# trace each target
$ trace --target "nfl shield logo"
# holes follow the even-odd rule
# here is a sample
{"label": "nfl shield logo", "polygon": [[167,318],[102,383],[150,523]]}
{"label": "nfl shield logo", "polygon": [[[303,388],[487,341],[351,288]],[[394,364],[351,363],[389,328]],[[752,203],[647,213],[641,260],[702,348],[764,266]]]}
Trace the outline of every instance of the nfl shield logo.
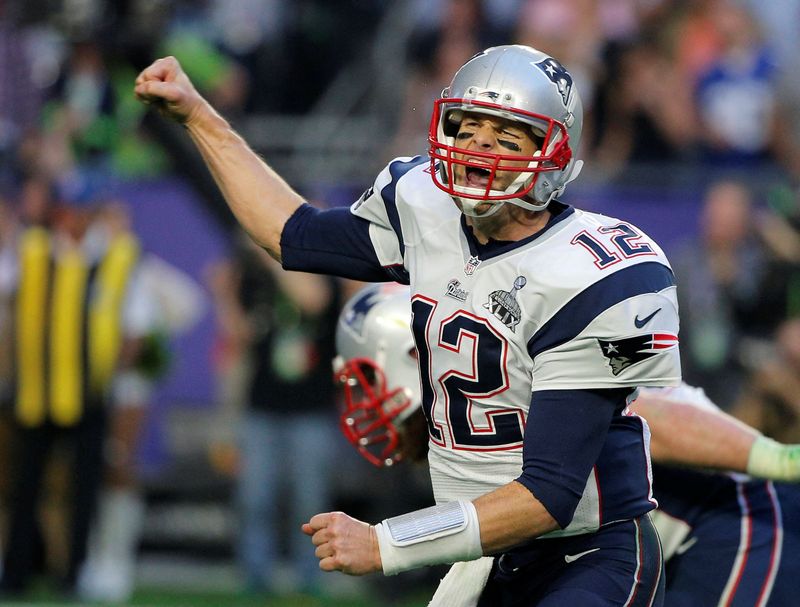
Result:
{"label": "nfl shield logo", "polygon": [[477,256],[471,256],[467,262],[464,267],[464,271],[465,275],[469,276],[473,275],[479,265],[480,265],[481,261]]}

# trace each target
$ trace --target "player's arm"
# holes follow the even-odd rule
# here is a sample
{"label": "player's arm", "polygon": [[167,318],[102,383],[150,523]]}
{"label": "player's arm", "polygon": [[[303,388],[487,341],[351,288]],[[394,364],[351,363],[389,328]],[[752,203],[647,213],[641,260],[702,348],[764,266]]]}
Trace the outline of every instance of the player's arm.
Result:
{"label": "player's arm", "polygon": [[428,565],[474,560],[483,555],[494,554],[568,525],[582,495],[588,476],[604,445],[608,426],[615,410],[625,403],[626,390],[537,391],[536,407],[532,407],[526,424],[523,473],[519,478],[470,502],[465,500],[441,504],[385,520],[374,527],[341,513],[319,513],[303,526],[303,531],[312,538],[322,569],[359,575],[381,570],[388,575]]}
{"label": "player's arm", "polygon": [[[651,455],[654,461],[667,464],[708,468],[746,473],[773,480],[800,481],[800,445],[785,445],[763,436],[760,432],[713,406],[703,406],[688,399],[679,399],[653,392],[644,391],[631,406],[632,410],[646,419],[651,431]],[[699,394],[693,398],[706,398]]]}
{"label": "player's arm", "polygon": [[654,461],[661,463],[720,469],[745,472],[750,449],[759,433],[755,430],[723,412],[701,408],[691,403],[672,400],[654,393],[643,392],[630,407],[633,411],[645,418],[651,431],[651,455]]}
{"label": "player's arm", "polygon": [[495,553],[558,528],[558,524],[539,501],[521,484],[513,481],[471,502],[465,500],[441,504],[388,519],[374,526],[355,519],[342,512],[319,513],[302,526],[303,532],[312,537],[322,569],[328,571],[338,570],[355,576],[380,571],[390,575],[430,565],[473,560],[487,554]]}
{"label": "player's arm", "polygon": [[630,389],[599,389],[595,390],[544,390],[536,392],[527,418],[524,437],[522,474],[514,481],[475,500],[480,520],[482,545],[485,554],[493,554],[557,529],[569,525],[585,488],[588,477],[603,448],[614,412],[623,408]]}
{"label": "player's arm", "polygon": [[489,555],[497,553],[560,528],[559,524],[546,508],[543,503],[524,486],[517,481],[513,481],[473,501],[479,522],[482,554]]}
{"label": "player's arm", "polygon": [[281,258],[280,242],[281,234],[286,222],[304,201],[280,176],[265,163],[199,93],[174,57],[166,57],[156,61],[140,73],[136,80],[134,91],[140,101],[155,105],[165,115],[183,124],[197,147],[236,218],[256,243],[265,248],[276,260]]}

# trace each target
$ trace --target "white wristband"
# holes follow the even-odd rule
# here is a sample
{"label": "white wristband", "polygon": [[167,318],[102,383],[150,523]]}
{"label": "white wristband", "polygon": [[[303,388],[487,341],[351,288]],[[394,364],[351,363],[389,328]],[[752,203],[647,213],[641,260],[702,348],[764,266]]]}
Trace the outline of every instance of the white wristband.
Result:
{"label": "white wristband", "polygon": [[423,566],[473,560],[482,556],[479,522],[474,505],[470,501],[460,500],[423,509],[399,516],[387,519],[375,526],[384,575],[392,575]]}
{"label": "white wristband", "polygon": [[800,481],[800,445],[795,444],[789,445],[783,444],[762,435],[757,438],[751,448],[747,465],[747,473],[752,476],[779,481]]}

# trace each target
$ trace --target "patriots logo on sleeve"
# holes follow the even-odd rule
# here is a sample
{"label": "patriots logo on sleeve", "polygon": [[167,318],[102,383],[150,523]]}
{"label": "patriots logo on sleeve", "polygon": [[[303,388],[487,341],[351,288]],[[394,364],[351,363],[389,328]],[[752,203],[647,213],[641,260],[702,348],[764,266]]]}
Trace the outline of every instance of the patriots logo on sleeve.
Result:
{"label": "patriots logo on sleeve", "polygon": [[615,377],[629,367],[678,345],[678,336],[670,333],[654,333],[616,340],[597,340],[604,355],[608,360],[612,372]]}

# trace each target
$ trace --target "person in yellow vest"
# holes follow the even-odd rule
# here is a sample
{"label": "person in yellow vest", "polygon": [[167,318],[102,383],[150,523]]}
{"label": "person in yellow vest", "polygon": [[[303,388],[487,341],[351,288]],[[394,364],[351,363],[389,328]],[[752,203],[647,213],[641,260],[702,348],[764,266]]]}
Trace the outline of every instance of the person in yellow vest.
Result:
{"label": "person in yellow vest", "polygon": [[0,337],[12,344],[9,399],[13,410],[15,442],[13,455],[9,521],[4,546],[3,572],[0,590],[10,594],[24,591],[34,570],[37,509],[41,498],[43,472],[55,445],[63,444],[71,465],[67,562],[62,581],[63,591],[71,592],[86,554],[88,537],[103,469],[103,454],[107,415],[106,406],[115,373],[135,356],[142,304],[135,272],[140,254],[138,240],[129,232],[112,237],[92,225],[95,206],[91,200],[59,205],[52,226],[28,225],[18,234],[14,263],[3,264],[0,293],[11,313],[6,335]]}
{"label": "person in yellow vest", "polygon": [[[192,329],[200,321],[207,308],[206,296],[201,286],[187,273],[151,252],[143,252],[137,265],[136,280],[141,299],[148,298],[138,306],[136,329],[137,340],[136,357],[115,375],[111,398],[105,451],[106,459],[103,485],[99,495],[98,508],[91,532],[87,557],[77,581],[77,594],[81,600],[105,603],[126,603],[134,591],[137,552],[146,511],[136,458],[153,391],[171,368],[171,339]],[[128,207],[123,201],[107,201],[99,213],[98,220],[107,230],[110,238],[131,233],[131,219]]]}

